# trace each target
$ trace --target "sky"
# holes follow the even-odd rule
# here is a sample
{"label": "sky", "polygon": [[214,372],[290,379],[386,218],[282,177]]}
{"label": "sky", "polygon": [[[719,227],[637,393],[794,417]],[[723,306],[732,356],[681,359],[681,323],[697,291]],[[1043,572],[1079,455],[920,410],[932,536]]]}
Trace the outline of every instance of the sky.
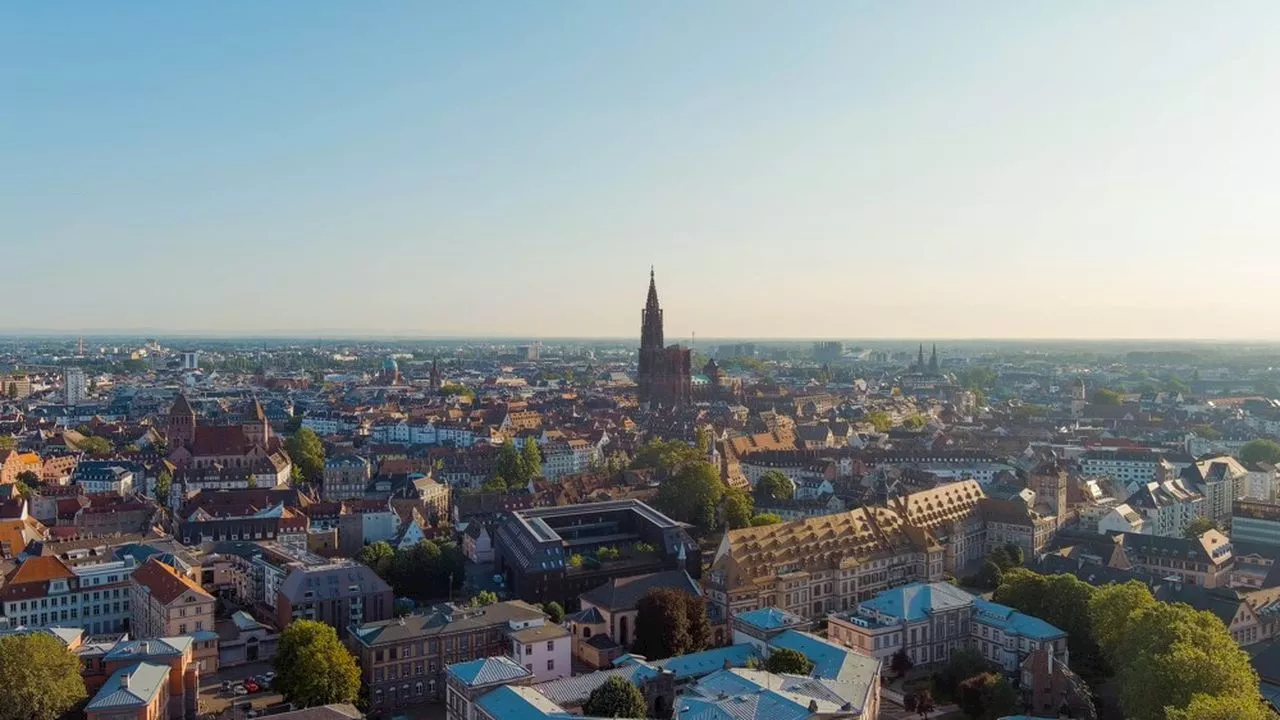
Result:
{"label": "sky", "polygon": [[321,2],[298,0],[163,3],[118,1],[107,3],[0,3],[0,269],[0,330],[554,337],[637,337],[650,266],[655,267],[670,341],[688,337],[887,338],[1280,338],[1280,2],[1028,2],[559,0],[551,2]]}

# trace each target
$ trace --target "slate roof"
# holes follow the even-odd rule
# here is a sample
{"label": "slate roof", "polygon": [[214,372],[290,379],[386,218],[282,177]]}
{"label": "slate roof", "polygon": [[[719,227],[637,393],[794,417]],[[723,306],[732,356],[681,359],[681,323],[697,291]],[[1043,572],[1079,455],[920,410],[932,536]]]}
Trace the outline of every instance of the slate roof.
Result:
{"label": "slate roof", "polygon": [[191,647],[193,640],[191,636],[178,636],[174,637],[126,641],[116,644],[105,655],[106,660],[121,660],[133,657],[144,657],[151,658],[180,656]]}
{"label": "slate roof", "polygon": [[594,690],[602,685],[611,677],[618,676],[638,686],[646,680],[657,675],[659,671],[653,666],[643,662],[634,662],[629,664],[572,677],[563,678],[533,685],[532,688],[552,702],[562,706],[581,706]]}
{"label": "slate roof", "polygon": [[972,603],[974,596],[948,583],[923,583],[917,582],[884,591],[869,600],[862,602],[861,606],[895,618],[900,618],[911,622],[923,620],[933,613],[965,607]]}
{"label": "slate roof", "polygon": [[458,663],[448,666],[447,670],[449,674],[457,678],[465,684],[474,687],[508,682],[529,677],[532,673],[506,656],[483,658],[466,662]]}
{"label": "slate roof", "polygon": [[355,631],[354,637],[367,646],[397,643],[413,639],[472,630],[483,627],[498,626],[506,627],[510,622],[526,622],[544,618],[544,613],[529,604],[517,600],[497,603],[480,608],[458,608],[445,605],[435,606],[423,613],[417,613],[394,619],[365,624]]}
{"label": "slate roof", "polygon": [[802,618],[775,607],[767,607],[740,613],[734,616],[734,622],[748,625],[761,630],[772,630],[807,624],[809,622]]}
{"label": "slate roof", "polygon": [[609,582],[581,595],[581,600],[611,612],[634,610],[640,600],[653,589],[668,588],[682,590],[696,596],[701,596],[701,587],[683,569],[611,579]]}
{"label": "slate roof", "polygon": [[116,670],[87,706],[85,710],[119,710],[143,707],[152,701],[168,678],[169,667],[142,662]]}

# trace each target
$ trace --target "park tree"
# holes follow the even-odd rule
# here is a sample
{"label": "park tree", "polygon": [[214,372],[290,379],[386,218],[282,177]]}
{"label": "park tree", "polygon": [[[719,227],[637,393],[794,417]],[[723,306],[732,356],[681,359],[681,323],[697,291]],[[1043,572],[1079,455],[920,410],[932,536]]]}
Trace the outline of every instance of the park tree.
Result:
{"label": "park tree", "polygon": [[717,527],[717,509],[725,491],[725,487],[715,466],[702,460],[684,465],[677,473],[663,481],[659,488],[655,503],[658,508],[674,519],[694,525],[705,532],[713,532]]}
{"label": "park tree", "polygon": [[10,635],[0,638],[0,680],[3,684],[4,703],[0,703],[0,720],[53,720],[69,712],[87,697],[86,687],[82,677],[79,659],[51,634],[40,632]]}
{"label": "park tree", "polygon": [[783,673],[797,675],[808,675],[813,669],[815,665],[809,658],[799,651],[787,648],[777,648],[771,651],[765,665],[767,671],[773,673]]}
{"label": "park tree", "polygon": [[971,577],[969,581],[973,586],[984,589],[995,589],[1002,583],[1004,573],[997,562],[989,558],[983,560],[974,576]]}
{"label": "park tree", "polygon": [[969,678],[959,683],[956,700],[961,710],[970,720],[995,720],[1015,713],[1020,704],[1015,690],[1007,679],[995,673],[987,672]]}
{"label": "park tree", "polygon": [[470,604],[474,607],[483,607],[494,604],[498,602],[498,596],[492,591],[486,590],[482,590],[472,597]]}
{"label": "park tree", "polygon": [[582,709],[583,714],[588,717],[611,718],[645,718],[647,714],[647,707],[644,697],[638,687],[621,676],[614,676],[609,678],[601,685],[592,691]]}
{"label": "park tree", "polygon": [[1025,553],[1022,547],[1015,543],[1010,542],[1005,544],[1003,548],[1010,562],[1010,568],[1022,566],[1025,561]]}
{"label": "park tree", "polygon": [[651,591],[638,601],[634,641],[632,651],[651,659],[660,659],[704,650],[710,643],[710,627],[706,614],[705,603],[698,597],[674,588],[660,588]]}
{"label": "park tree", "polygon": [[79,449],[90,455],[100,456],[109,454],[112,450],[112,445],[107,439],[94,436],[89,436],[78,442]]}
{"label": "park tree", "polygon": [[318,484],[322,482],[325,462],[325,451],[322,443],[314,431],[307,427],[300,427],[298,431],[289,437],[285,444],[286,450],[292,462],[299,467],[303,478],[306,482]]}
{"label": "park tree", "polygon": [[286,626],[280,637],[274,661],[276,677],[272,684],[274,689],[282,694],[286,701],[305,707],[337,703],[349,703],[355,699],[360,689],[360,671],[352,654],[341,644],[333,627],[321,622],[305,620],[296,620]]}
{"label": "park tree", "polygon": [[495,474],[483,482],[480,487],[481,492],[505,493],[511,490],[503,475],[495,473]]}
{"label": "park tree", "polygon": [[1165,707],[1166,720],[1274,720],[1275,716],[1259,699],[1256,695],[1234,696],[1220,696],[1201,694],[1194,696],[1186,708]]}
{"label": "park tree", "polygon": [[754,489],[755,496],[763,503],[767,503],[771,501],[788,501],[794,496],[795,484],[788,476],[777,470],[769,470],[761,476]]}
{"label": "park tree", "polygon": [[558,601],[552,601],[545,606],[545,611],[552,623],[559,624],[563,622],[565,615],[565,609]]}
{"label": "park tree", "polygon": [[391,562],[395,555],[395,549],[385,541],[379,541],[362,547],[357,557],[358,561],[374,570],[379,576],[385,578],[390,567]]}
{"label": "park tree", "polygon": [[1090,605],[1095,589],[1072,575],[1062,574],[1047,576],[1022,568],[1014,568],[1005,574],[993,597],[994,601],[1011,607],[1026,614],[1040,618],[1066,632],[1074,668],[1087,678],[1105,674],[1106,669],[1094,637]]}
{"label": "park tree", "polygon": [[1145,585],[1134,580],[1121,584],[1111,584],[1098,589],[1090,600],[1089,609],[1094,638],[1105,657],[1115,657],[1126,628],[1136,614],[1153,606],[1157,602]]}
{"label": "park tree", "polygon": [[1217,525],[1212,519],[1204,517],[1197,517],[1184,528],[1184,537],[1191,539],[1196,539],[1208,531],[1216,529]]}
{"label": "park tree", "polygon": [[782,523],[782,519],[779,515],[771,513],[763,513],[754,515],[751,519],[751,526],[755,527]]}
{"label": "park tree", "polygon": [[700,425],[695,432],[695,448],[704,455],[709,455],[711,451],[712,441],[712,437],[711,427],[707,425]]}
{"label": "park tree", "polygon": [[525,480],[542,476],[543,466],[543,462],[540,450],[535,439],[530,437],[526,439],[522,449],[522,468],[525,474]]}
{"label": "park tree", "polygon": [[751,526],[753,515],[753,501],[751,496],[743,490],[736,488],[726,490],[722,503],[725,523],[729,529],[737,529]]}
{"label": "park tree", "polygon": [[1251,464],[1259,462],[1264,462],[1273,464],[1280,463],[1280,443],[1267,439],[1256,439],[1243,445],[1238,454],[1241,461],[1246,464]]}

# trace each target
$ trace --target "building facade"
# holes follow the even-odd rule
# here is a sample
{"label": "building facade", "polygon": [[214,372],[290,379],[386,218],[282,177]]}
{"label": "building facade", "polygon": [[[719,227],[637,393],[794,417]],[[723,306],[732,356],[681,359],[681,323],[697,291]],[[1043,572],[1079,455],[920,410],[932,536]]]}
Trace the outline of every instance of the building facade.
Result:
{"label": "building facade", "polygon": [[654,408],[672,408],[687,405],[692,398],[692,364],[691,351],[677,346],[665,347],[663,311],[659,303],[654,275],[652,269],[646,304],[642,312],[641,342],[639,351],[637,381],[638,397],[642,406]]}

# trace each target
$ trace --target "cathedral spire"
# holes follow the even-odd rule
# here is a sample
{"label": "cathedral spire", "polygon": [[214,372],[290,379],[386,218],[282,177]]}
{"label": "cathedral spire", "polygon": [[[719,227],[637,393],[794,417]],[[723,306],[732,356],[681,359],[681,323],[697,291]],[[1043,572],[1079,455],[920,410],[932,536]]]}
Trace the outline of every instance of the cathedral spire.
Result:
{"label": "cathedral spire", "polygon": [[933,343],[929,366],[930,372],[937,374],[939,369],[936,343]]}
{"label": "cathedral spire", "polygon": [[659,348],[664,347],[664,334],[662,313],[657,294],[654,270],[651,265],[650,282],[645,306],[642,312],[642,321],[641,348]]}
{"label": "cathedral spire", "polygon": [[918,354],[917,369],[918,372],[924,372],[926,367],[923,349],[923,345],[922,342],[919,346]]}

